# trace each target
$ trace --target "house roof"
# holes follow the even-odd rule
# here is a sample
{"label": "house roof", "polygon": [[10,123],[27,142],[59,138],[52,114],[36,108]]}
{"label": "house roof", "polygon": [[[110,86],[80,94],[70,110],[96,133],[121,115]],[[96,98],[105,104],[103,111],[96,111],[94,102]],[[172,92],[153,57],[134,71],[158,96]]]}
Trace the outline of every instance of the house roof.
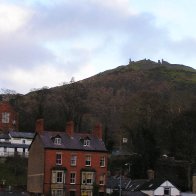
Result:
{"label": "house roof", "polygon": [[155,190],[156,189],[162,184],[166,181],[168,180],[160,179],[154,179],[152,180],[148,180],[144,183],[142,183],[144,184],[140,186],[139,189],[136,190]]}
{"label": "house roof", "polygon": [[35,134],[36,133],[28,132],[22,132],[14,131],[10,131],[9,133],[12,138],[20,138],[29,139],[33,139]]}
{"label": "house roof", "polygon": [[29,146],[30,145],[24,144],[19,144],[7,142],[0,142],[0,147],[13,148],[28,148]]}
{"label": "house roof", "polygon": [[[44,131],[43,134],[40,135],[40,137],[44,146],[44,148],[57,149],[75,150],[94,151],[102,151],[107,152],[104,142],[97,137],[91,134],[87,134],[73,133],[73,136],[70,137],[67,133],[63,132],[56,132]],[[83,145],[81,139],[85,139],[87,136],[90,140],[90,145],[88,146]],[[56,137],[61,138],[61,144],[55,144],[54,142],[54,138]]]}
{"label": "house roof", "polygon": [[0,139],[10,139],[10,135],[9,137],[8,133],[1,133],[0,135]]}
{"label": "house roof", "polygon": [[123,191],[122,194],[124,196],[148,196],[148,195],[142,192],[138,191],[133,191],[135,192],[129,191]]}
{"label": "house roof", "polygon": [[181,192],[181,196],[196,196],[196,193],[190,192]]}
{"label": "house roof", "polygon": [[128,184],[132,181],[131,180],[130,178],[126,178],[123,176],[122,175],[120,180],[120,176],[110,176],[107,181],[107,188],[115,189],[119,189],[120,183],[121,180],[121,188],[124,189],[126,188],[127,184]]}
{"label": "house roof", "polygon": [[131,191],[137,191],[141,190],[141,188],[147,181],[147,179],[135,179],[137,180],[132,180],[128,185],[127,183],[126,190]]}

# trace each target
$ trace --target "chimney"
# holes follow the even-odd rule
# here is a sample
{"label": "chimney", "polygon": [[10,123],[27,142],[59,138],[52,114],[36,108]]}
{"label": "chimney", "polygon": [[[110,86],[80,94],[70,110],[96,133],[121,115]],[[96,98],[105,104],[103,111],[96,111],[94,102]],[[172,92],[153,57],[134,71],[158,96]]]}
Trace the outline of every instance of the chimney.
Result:
{"label": "chimney", "polygon": [[72,121],[70,121],[66,123],[66,132],[70,137],[73,136],[74,130],[74,122]]}
{"label": "chimney", "polygon": [[98,138],[102,140],[102,128],[101,124],[97,124],[94,129],[93,131],[93,135],[98,137]]}
{"label": "chimney", "polygon": [[153,180],[154,178],[154,174],[155,176],[154,172],[155,171],[150,169],[148,170],[147,171],[148,180]]}
{"label": "chimney", "polygon": [[42,134],[44,131],[44,119],[39,119],[37,120],[36,121],[36,131],[38,134]]}

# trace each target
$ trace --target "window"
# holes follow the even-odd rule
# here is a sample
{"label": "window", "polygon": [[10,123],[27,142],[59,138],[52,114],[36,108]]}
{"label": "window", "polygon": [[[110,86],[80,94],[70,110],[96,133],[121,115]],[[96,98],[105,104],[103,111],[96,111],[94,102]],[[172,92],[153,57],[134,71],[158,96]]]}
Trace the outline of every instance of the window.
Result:
{"label": "window", "polygon": [[61,172],[57,172],[57,176],[56,181],[58,183],[63,183],[63,172],[59,171]]}
{"label": "window", "polygon": [[169,187],[165,187],[164,190],[164,195],[170,195],[170,188]]}
{"label": "window", "polygon": [[100,167],[105,167],[105,156],[101,156],[100,159]]}
{"label": "window", "polygon": [[61,145],[61,138],[60,137],[56,137],[54,140],[54,144]]}
{"label": "window", "polygon": [[22,143],[25,144],[25,139],[24,140],[23,138]]}
{"label": "window", "polygon": [[3,112],[2,115],[2,123],[9,123],[10,113],[7,112]]}
{"label": "window", "polygon": [[101,175],[99,180],[99,184],[102,185],[106,184],[105,183],[105,175]]}
{"label": "window", "polygon": [[63,190],[61,189],[54,189],[56,190],[52,190],[52,196],[62,196],[63,194]]}
{"label": "window", "polygon": [[90,140],[88,139],[84,139],[84,146],[90,146]]}
{"label": "window", "polygon": [[76,182],[76,173],[75,172],[71,172],[70,175],[70,184],[75,184]]}
{"label": "window", "polygon": [[61,153],[57,153],[56,156],[56,165],[62,165],[62,154]]}
{"label": "window", "polygon": [[85,162],[85,166],[91,166],[91,157],[92,156],[88,155],[87,154]]}
{"label": "window", "polygon": [[54,170],[52,172],[52,183],[64,183],[64,171],[60,170],[61,171],[56,170],[58,171]]}
{"label": "window", "polygon": [[121,142],[126,143],[128,142],[128,139],[127,138],[123,138],[123,141]]}
{"label": "window", "polygon": [[91,190],[82,190],[81,192],[81,196],[92,196],[93,195]]}
{"label": "window", "polygon": [[70,191],[70,196],[76,196],[76,192],[74,191]]}
{"label": "window", "polygon": [[93,184],[94,174],[93,172],[83,172],[82,175],[82,184],[92,185]]}
{"label": "window", "polygon": [[72,155],[71,158],[71,166],[76,166],[77,158],[77,156],[76,155]]}

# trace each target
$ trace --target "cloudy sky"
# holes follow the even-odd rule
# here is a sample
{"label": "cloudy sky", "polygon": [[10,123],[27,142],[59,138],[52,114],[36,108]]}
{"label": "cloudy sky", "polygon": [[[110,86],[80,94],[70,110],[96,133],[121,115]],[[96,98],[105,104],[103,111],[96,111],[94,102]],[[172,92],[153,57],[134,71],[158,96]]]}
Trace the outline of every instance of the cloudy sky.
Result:
{"label": "cloudy sky", "polygon": [[163,59],[171,63],[182,64],[196,68],[196,14],[195,10],[196,4],[196,0],[105,0],[57,0],[53,1],[49,0],[0,0],[0,89],[9,89],[14,90],[19,93],[28,93],[31,89],[46,86],[50,87],[59,85],[65,82],[69,82],[73,76],[76,81],[89,77],[103,71],[114,68],[118,66],[128,64],[130,58],[135,61],[146,58],[156,61]]}

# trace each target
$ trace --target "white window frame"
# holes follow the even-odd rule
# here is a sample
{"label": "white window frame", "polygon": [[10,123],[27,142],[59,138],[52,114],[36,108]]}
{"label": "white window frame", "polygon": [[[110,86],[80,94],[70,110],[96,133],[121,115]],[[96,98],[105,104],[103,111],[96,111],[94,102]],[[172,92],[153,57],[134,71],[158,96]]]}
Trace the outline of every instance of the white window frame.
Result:
{"label": "white window frame", "polygon": [[93,184],[94,180],[94,172],[82,172],[82,184],[91,185]]}
{"label": "white window frame", "polygon": [[62,143],[62,139],[60,137],[56,137],[54,140],[54,144],[59,145],[63,144]]}
{"label": "white window frame", "polygon": [[8,124],[10,121],[10,113],[8,112],[3,112],[2,115],[2,123]]}
{"label": "white window frame", "polygon": [[[56,153],[56,165],[62,165],[62,153],[58,153],[60,152]],[[59,156],[59,157],[58,158],[58,156]]]}
{"label": "white window frame", "polygon": [[71,155],[70,165],[72,166],[76,166],[77,164],[77,155]]}
{"label": "white window frame", "polygon": [[84,139],[84,146],[90,146],[90,140],[88,139]]}
{"label": "white window frame", "polygon": [[91,155],[86,155],[85,164],[85,166],[91,166]]}
{"label": "white window frame", "polygon": [[52,189],[52,196],[62,196],[63,194],[63,189]]}
{"label": "white window frame", "polygon": [[101,156],[100,159],[100,167],[105,167],[105,163],[106,159],[105,156]]}
{"label": "white window frame", "polygon": [[99,179],[99,185],[105,185],[105,175],[101,175]]}
{"label": "white window frame", "polygon": [[56,182],[57,183],[63,183],[64,182],[63,177],[63,171],[57,171]]}
{"label": "white window frame", "polygon": [[76,172],[70,172],[70,184],[76,184]]}
{"label": "white window frame", "polygon": [[51,179],[53,184],[54,183],[57,184],[55,183],[60,184],[61,184],[65,182],[65,174],[63,170],[53,170],[52,173],[52,179]]}

